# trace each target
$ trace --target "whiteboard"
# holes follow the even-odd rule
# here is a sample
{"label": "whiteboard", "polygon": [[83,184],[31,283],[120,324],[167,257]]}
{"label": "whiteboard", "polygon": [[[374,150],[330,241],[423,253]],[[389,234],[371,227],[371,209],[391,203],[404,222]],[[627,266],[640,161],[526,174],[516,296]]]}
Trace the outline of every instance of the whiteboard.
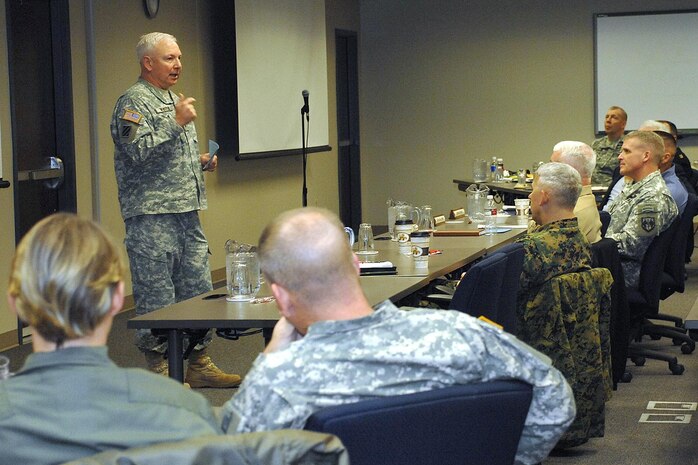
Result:
{"label": "whiteboard", "polygon": [[621,106],[628,114],[627,130],[637,129],[646,119],[664,119],[673,121],[683,133],[698,133],[698,10],[681,11],[595,15],[595,130],[601,135],[604,131],[604,116],[610,106]]}
{"label": "whiteboard", "polygon": [[235,9],[239,150],[240,155],[298,149],[302,147],[300,110],[304,102],[301,91],[307,90],[309,94],[310,119],[308,137],[308,147],[328,146],[329,140],[326,30],[324,0],[235,0]]}

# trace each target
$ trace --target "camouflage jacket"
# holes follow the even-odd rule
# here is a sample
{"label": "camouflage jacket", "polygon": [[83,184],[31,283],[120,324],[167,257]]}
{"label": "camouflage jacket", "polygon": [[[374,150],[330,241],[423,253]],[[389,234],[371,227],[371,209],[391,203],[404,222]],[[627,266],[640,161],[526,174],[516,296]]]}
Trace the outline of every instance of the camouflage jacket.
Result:
{"label": "camouflage jacket", "polygon": [[549,223],[540,227],[517,240],[524,245],[525,256],[523,269],[520,278],[517,306],[521,309],[526,305],[537,292],[541,285],[558,275],[591,268],[591,253],[589,245],[579,228],[577,218],[572,218]]}
{"label": "camouflage jacket", "polygon": [[193,121],[182,128],[174,119],[175,105],[179,98],[171,92],[154,87],[143,79],[139,80],[118,99],[113,112],[111,124],[111,134],[115,145],[114,162],[121,211],[124,219],[143,214],[182,213],[206,208],[206,195],[195,126]]}
{"label": "camouflage jacket", "polygon": [[533,398],[516,455],[517,463],[534,464],[544,459],[575,417],[575,406],[570,387],[560,372],[551,366],[549,358],[527,346],[511,335],[460,312],[420,309],[409,311],[398,310],[390,301],[385,301],[369,316],[353,320],[316,322],[312,325],[304,338],[279,351],[258,356],[236,395],[223,406],[223,430],[229,433],[258,431],[285,428],[302,428],[310,414],[324,407],[355,402],[372,398],[412,393],[454,385],[481,382],[498,379],[517,379],[534,385]]}
{"label": "camouflage jacket", "polygon": [[592,147],[596,154],[596,165],[592,177],[592,184],[595,185],[609,186],[611,182],[614,170],[619,164],[618,158],[623,144],[624,137],[622,136],[615,142],[611,142],[606,136],[593,140]]}
{"label": "camouflage jacket", "polygon": [[613,239],[618,243],[618,248],[625,277],[626,286],[637,288],[642,260],[653,238],[669,227],[671,223],[678,215],[678,209],[658,169],[640,181],[625,185],[622,191],[607,208],[612,217],[605,237]]}

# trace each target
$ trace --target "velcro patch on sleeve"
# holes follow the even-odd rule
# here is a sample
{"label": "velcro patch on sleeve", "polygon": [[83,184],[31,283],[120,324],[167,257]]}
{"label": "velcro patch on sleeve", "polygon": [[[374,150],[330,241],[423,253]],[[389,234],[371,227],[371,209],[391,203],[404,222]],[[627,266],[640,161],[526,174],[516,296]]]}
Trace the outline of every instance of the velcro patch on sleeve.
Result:
{"label": "velcro patch on sleeve", "polygon": [[121,119],[138,124],[141,120],[143,116],[140,113],[133,110],[126,109],[123,114]]}

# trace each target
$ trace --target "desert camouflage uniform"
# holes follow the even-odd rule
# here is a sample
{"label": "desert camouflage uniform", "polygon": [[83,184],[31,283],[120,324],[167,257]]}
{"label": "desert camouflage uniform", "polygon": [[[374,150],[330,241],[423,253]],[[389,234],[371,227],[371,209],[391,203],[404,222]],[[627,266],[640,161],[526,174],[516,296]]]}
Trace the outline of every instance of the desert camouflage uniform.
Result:
{"label": "desert camouflage uniform", "polygon": [[658,169],[638,182],[626,185],[623,190],[609,206],[608,211],[612,216],[605,237],[613,239],[617,242],[625,277],[626,287],[637,287],[638,283],[642,259],[653,238],[669,227],[671,223],[678,215],[678,209]]}
{"label": "desert camouflage uniform", "polygon": [[279,351],[260,355],[235,396],[224,405],[223,429],[229,433],[257,431],[285,428],[302,428],[310,415],[321,408],[379,397],[407,394],[459,384],[477,383],[498,379],[517,379],[534,385],[533,398],[516,455],[517,463],[534,464],[544,459],[575,416],[574,400],[569,386],[560,372],[551,366],[548,357],[530,348],[511,335],[460,312],[422,309],[405,312],[385,300],[371,316],[352,320],[316,322],[312,325],[304,338]]}
{"label": "desert camouflage uniform", "polygon": [[616,142],[611,142],[606,136],[593,140],[592,147],[596,154],[596,165],[592,177],[592,184],[595,185],[609,186],[611,182],[614,170],[619,164],[618,157],[621,151],[624,138],[622,135]]}
{"label": "desert camouflage uniform", "polygon": [[[111,132],[115,147],[114,161],[121,211],[126,227],[126,244],[131,270],[136,313],[140,315],[205,292],[212,289],[208,256],[208,246],[196,212],[206,208],[206,195],[195,126],[192,121],[183,128],[175,120],[175,104],[179,99],[172,92],[155,87],[140,79],[117,100],[112,117]],[[135,343],[142,351],[155,350],[163,353],[167,343],[160,342],[147,330],[138,330]],[[204,343],[210,342],[210,333]]]}

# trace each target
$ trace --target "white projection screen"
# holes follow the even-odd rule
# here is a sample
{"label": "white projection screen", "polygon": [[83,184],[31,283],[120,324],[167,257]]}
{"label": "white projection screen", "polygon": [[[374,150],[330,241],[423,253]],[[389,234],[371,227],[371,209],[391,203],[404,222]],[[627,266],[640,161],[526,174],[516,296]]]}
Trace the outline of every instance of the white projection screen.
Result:
{"label": "white projection screen", "polygon": [[240,158],[273,152],[285,152],[299,150],[302,146],[300,110],[303,105],[302,90],[309,91],[310,120],[307,124],[309,151],[329,150],[327,70],[327,59],[324,0],[235,0],[237,82],[239,153]]}
{"label": "white projection screen", "polygon": [[604,116],[609,106],[618,105],[628,112],[627,130],[637,129],[645,119],[665,119],[673,121],[684,134],[698,134],[698,10],[661,12],[595,15],[595,130],[603,134]]}

